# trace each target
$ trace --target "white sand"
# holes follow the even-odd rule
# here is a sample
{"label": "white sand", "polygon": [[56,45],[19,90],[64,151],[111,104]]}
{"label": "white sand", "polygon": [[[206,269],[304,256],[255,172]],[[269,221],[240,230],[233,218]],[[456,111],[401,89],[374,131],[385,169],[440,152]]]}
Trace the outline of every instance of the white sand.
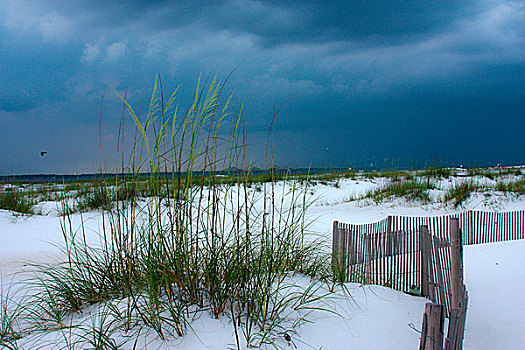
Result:
{"label": "white sand", "polygon": [[[419,330],[426,299],[414,297],[380,286],[360,286],[356,284],[348,284],[352,299],[338,292],[326,300],[341,316],[318,312],[309,316],[314,322],[303,326],[291,337],[298,349],[417,349],[419,342],[419,334],[408,326],[411,322]],[[464,345],[466,349],[525,349],[525,296],[525,240],[465,247],[465,278],[470,297]],[[439,204],[421,205],[398,199],[378,205],[367,202],[345,202],[346,199],[376,187],[384,180],[340,180],[339,187],[319,185],[314,187],[312,198],[317,198],[310,208],[311,230],[331,238],[331,225],[334,220],[356,223],[370,222],[382,219],[389,214],[416,215],[435,215],[457,212],[452,207]],[[57,203],[48,202],[42,205],[43,211],[50,215],[37,215],[29,217],[15,217],[8,211],[0,210],[0,270],[3,286],[7,287],[13,273],[21,270],[22,261],[46,261],[49,255],[56,255],[56,247],[49,243],[60,244],[62,239],[60,225],[61,219],[54,214]],[[182,339],[173,339],[167,342],[157,340],[147,343],[147,348],[192,349],[217,349],[236,348],[232,325],[226,317],[217,320],[211,319],[205,312],[191,324],[193,329]],[[469,209],[486,210],[516,210],[525,208],[525,198],[516,198],[493,192],[486,196],[482,194],[474,195],[461,210]],[[96,213],[87,213],[83,217],[89,230],[98,231],[100,226],[100,215]],[[80,215],[72,215],[74,227],[80,224]],[[456,179],[443,181],[443,189],[451,185]],[[436,199],[442,195],[442,191],[433,191],[432,196]],[[306,280],[298,278],[297,285],[306,285]],[[144,347],[146,339],[142,339],[138,347]]]}

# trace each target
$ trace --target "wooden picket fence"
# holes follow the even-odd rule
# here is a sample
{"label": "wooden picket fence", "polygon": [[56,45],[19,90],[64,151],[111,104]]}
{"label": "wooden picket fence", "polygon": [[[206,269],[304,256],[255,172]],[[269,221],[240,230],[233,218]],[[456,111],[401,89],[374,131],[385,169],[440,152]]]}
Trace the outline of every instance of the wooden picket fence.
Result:
{"label": "wooden picket fence", "polygon": [[[367,224],[353,224],[333,222],[333,262],[334,270],[347,281],[385,285],[394,289],[425,296],[439,305],[443,305],[443,315],[449,319],[448,335],[445,339],[445,348],[452,350],[461,349],[468,301],[468,295],[463,280],[463,271],[462,246],[467,245],[512,240],[525,238],[525,210],[509,212],[497,213],[474,211],[469,211],[457,214],[431,217],[390,216],[378,222]],[[421,349],[432,349],[435,344],[431,342]]]}

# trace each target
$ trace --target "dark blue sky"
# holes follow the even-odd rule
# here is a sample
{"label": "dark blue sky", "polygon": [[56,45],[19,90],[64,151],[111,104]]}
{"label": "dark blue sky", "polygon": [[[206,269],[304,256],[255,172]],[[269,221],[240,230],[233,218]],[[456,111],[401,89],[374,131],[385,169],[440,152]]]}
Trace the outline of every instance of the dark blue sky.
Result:
{"label": "dark blue sky", "polygon": [[[283,166],[356,166],[373,164],[382,167],[437,165],[441,162],[450,164],[477,165],[525,163],[525,3],[521,1],[310,1],[215,1],[209,2],[177,1],[0,1],[0,174],[92,172],[98,170],[98,126],[100,102],[104,95],[103,135],[104,161],[108,170],[113,166],[121,105],[114,91],[123,93],[127,86],[130,101],[138,103],[144,89],[151,90],[157,71],[168,89],[181,85],[180,103],[184,105],[199,76],[217,73],[223,79],[237,67],[227,86],[239,100],[244,100],[250,144],[249,157],[262,164],[266,134],[270,124],[275,100],[287,102],[277,119],[277,164]],[[50,152],[43,159],[39,154],[41,148]]]}

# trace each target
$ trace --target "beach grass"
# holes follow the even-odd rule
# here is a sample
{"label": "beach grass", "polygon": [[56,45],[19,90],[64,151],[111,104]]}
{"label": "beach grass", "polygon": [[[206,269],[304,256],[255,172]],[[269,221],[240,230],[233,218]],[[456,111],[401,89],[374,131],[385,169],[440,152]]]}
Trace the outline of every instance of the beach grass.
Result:
{"label": "beach grass", "polygon": [[[25,282],[31,291],[24,300],[22,316],[26,321],[25,333],[36,339],[52,332],[63,332],[64,347],[72,348],[79,344],[96,348],[114,348],[119,346],[115,333],[137,336],[152,333],[162,340],[182,337],[187,333],[196,314],[206,312],[213,318],[228,318],[232,324],[237,346],[261,346],[284,347],[283,333],[300,327],[314,310],[327,310],[317,303],[327,294],[320,284],[334,281],[329,249],[325,240],[309,235],[305,216],[309,206],[307,195],[309,175],[301,177],[301,187],[295,178],[268,170],[263,175],[251,176],[249,170],[237,171],[233,177],[217,177],[217,168],[250,169],[245,163],[245,147],[239,126],[242,122],[242,104],[232,115],[229,97],[221,98],[222,84],[215,78],[206,86],[199,84],[184,115],[175,107],[176,91],[165,100],[158,79],[154,87],[147,115],[143,118],[123,99],[138,131],[129,159],[131,170],[125,181],[109,180],[91,187],[71,188],[78,200],[74,210],[64,201],[62,214],[63,254],[66,258],[47,264],[34,265],[35,277]],[[102,222],[100,231],[95,233],[73,225],[72,212],[100,209]],[[94,306],[97,310],[86,324],[73,325],[75,316]],[[293,283],[294,276],[303,276],[311,281],[306,288]],[[250,191],[249,187],[257,183],[261,191]],[[222,126],[234,124],[232,129],[224,131]],[[229,117],[232,123],[223,123]]]}
{"label": "beach grass", "polygon": [[0,193],[0,209],[9,210],[21,214],[33,214],[34,212],[33,208],[34,202],[23,193],[21,193],[14,191],[4,191]]}
{"label": "beach grass", "polygon": [[447,190],[443,197],[444,202],[450,202],[456,207],[460,206],[470,197],[472,193],[479,191],[482,187],[472,181],[462,181],[464,182],[457,183]]}
{"label": "beach grass", "polygon": [[380,187],[369,191],[363,196],[358,199],[364,199],[369,198],[373,200],[377,203],[379,203],[387,199],[396,198],[405,198],[411,201],[418,201],[424,203],[430,202],[429,191],[437,187],[429,181],[423,181],[411,179],[408,180],[404,179],[400,179],[396,177],[391,181]]}

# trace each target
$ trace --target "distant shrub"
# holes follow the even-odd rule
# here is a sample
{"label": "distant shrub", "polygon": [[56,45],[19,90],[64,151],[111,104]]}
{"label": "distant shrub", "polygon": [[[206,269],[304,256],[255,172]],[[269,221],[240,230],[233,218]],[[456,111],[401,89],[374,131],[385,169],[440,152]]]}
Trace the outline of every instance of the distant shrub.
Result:
{"label": "distant shrub", "polygon": [[509,168],[504,168],[500,170],[500,174],[503,175],[512,175],[519,176],[523,174],[521,169],[520,168],[516,168],[508,167]]}
{"label": "distant shrub", "polygon": [[[129,182],[121,185],[117,187],[115,195],[115,200],[120,201],[136,201],[138,197],[140,197],[147,192],[147,188],[143,189],[139,188],[140,184]],[[142,186],[145,187],[147,186]]]}
{"label": "distant shrub", "polygon": [[379,173],[378,174],[379,177],[388,178],[390,178],[393,182],[400,181],[402,180],[400,179],[406,178],[409,174],[408,172],[400,170],[401,171],[383,171]]}
{"label": "distant shrub", "polygon": [[473,168],[468,170],[468,176],[483,176],[492,180],[496,180],[498,177],[502,177],[512,175],[517,176],[521,176],[522,172],[520,168],[506,167],[498,168]]}
{"label": "distant shrub", "polygon": [[342,177],[354,180],[356,179],[358,174],[357,171],[350,169],[344,172],[343,171]]}
{"label": "distant shrub", "polygon": [[472,168],[467,170],[468,175],[472,177],[477,176],[485,177],[491,180],[495,180],[498,176],[502,175],[502,172],[496,169],[487,168]]}

